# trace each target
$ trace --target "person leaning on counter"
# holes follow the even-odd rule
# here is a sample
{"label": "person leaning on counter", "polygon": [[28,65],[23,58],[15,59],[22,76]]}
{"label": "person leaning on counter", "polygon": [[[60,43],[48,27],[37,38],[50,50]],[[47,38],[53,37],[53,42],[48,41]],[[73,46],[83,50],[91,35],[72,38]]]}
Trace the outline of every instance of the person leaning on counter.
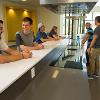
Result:
{"label": "person leaning on counter", "polygon": [[7,46],[7,45],[3,40],[1,34],[2,36],[3,30],[3,22],[4,21],[0,20],[0,50],[5,52],[10,55],[4,55],[0,54],[0,64],[3,63],[7,63],[15,61],[20,60],[25,58],[26,59],[31,57],[32,56],[31,52],[27,51],[20,52],[20,53],[15,50],[13,50]]}
{"label": "person leaning on counter", "polygon": [[34,32],[32,30],[33,20],[31,18],[27,17],[25,17],[22,22],[22,30],[18,32],[16,32],[16,42],[18,49],[25,50],[30,50],[28,51],[32,50],[36,50],[43,49],[43,45],[41,43],[41,45],[36,43],[35,40]]}
{"label": "person leaning on counter", "polygon": [[38,32],[36,37],[36,41],[39,45],[40,44],[44,42],[54,40],[54,39],[48,36],[47,35],[45,32],[45,27],[43,23],[39,23],[38,26]]}
{"label": "person leaning on counter", "polygon": [[57,33],[57,28],[58,30],[57,26],[53,26],[51,30],[48,35],[56,40],[59,40],[61,38]]}

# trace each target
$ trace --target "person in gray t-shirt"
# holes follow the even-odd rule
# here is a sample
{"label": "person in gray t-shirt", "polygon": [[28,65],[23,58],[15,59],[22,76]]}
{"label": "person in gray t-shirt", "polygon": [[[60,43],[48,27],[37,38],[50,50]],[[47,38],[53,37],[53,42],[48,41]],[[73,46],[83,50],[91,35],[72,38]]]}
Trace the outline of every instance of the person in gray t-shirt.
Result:
{"label": "person in gray t-shirt", "polygon": [[100,48],[100,25],[96,27],[94,31],[95,35],[96,36],[97,36],[96,42],[95,43],[93,47],[96,48]]}
{"label": "person in gray t-shirt", "polygon": [[94,33],[93,39],[87,51],[88,51],[90,57],[89,61],[90,59],[89,63],[90,61],[90,76],[88,77],[93,78],[95,77],[93,76],[98,77],[99,77],[99,69],[100,65],[99,62],[100,48],[100,16],[97,16],[95,19],[95,23],[96,27]]}
{"label": "person in gray t-shirt", "polygon": [[35,39],[34,32],[32,30],[33,20],[31,18],[27,17],[25,17],[22,22],[22,30],[18,32],[16,32],[16,42],[18,49],[23,51],[24,50],[36,50],[43,49],[43,45],[41,44],[36,44]]}
{"label": "person in gray t-shirt", "polygon": [[22,59],[26,58],[24,59],[28,58],[32,57],[32,56],[31,52],[27,52],[29,51],[25,52],[27,51],[19,52],[8,47],[7,45],[3,40],[1,35],[3,34],[3,22],[4,21],[0,20],[0,50],[5,52],[9,55],[6,55],[0,54],[0,64],[3,63],[7,63],[15,61]]}

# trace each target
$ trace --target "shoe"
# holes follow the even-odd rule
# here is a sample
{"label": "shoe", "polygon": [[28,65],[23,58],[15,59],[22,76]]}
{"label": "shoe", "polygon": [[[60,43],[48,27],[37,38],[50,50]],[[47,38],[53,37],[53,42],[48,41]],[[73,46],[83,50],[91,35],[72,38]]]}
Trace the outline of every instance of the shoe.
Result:
{"label": "shoe", "polygon": [[97,74],[95,74],[92,76],[98,78],[100,76]]}
{"label": "shoe", "polygon": [[86,66],[89,66],[91,64],[87,63],[86,62]]}
{"label": "shoe", "polygon": [[93,80],[94,78],[92,75],[88,75],[88,78],[89,80]]}

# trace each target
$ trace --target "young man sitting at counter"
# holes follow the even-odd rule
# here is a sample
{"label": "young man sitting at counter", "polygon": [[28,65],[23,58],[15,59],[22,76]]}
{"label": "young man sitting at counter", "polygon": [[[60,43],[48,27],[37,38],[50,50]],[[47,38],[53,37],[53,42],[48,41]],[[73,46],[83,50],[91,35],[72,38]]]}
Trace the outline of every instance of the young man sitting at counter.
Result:
{"label": "young man sitting at counter", "polygon": [[16,43],[19,50],[30,50],[28,51],[32,50],[36,50],[43,49],[43,45],[42,44],[38,44],[35,42],[35,38],[34,33],[32,30],[33,20],[31,18],[27,17],[25,17],[22,22],[22,30],[18,32],[16,32]]}
{"label": "young man sitting at counter", "polygon": [[15,50],[13,50],[7,46],[7,45],[3,40],[1,34],[2,36],[3,30],[3,22],[4,21],[0,20],[0,50],[5,52],[9,55],[4,55],[0,54],[0,64],[3,63],[7,63],[15,61],[22,59],[26,58],[24,59],[29,58],[33,55],[31,53],[27,51],[26,53],[26,51],[20,52],[20,53]]}
{"label": "young man sitting at counter", "polygon": [[54,40],[52,37],[47,36],[47,34],[45,32],[45,27],[43,23],[39,23],[38,26],[38,31],[36,39],[36,41],[39,45],[40,44],[44,42]]}

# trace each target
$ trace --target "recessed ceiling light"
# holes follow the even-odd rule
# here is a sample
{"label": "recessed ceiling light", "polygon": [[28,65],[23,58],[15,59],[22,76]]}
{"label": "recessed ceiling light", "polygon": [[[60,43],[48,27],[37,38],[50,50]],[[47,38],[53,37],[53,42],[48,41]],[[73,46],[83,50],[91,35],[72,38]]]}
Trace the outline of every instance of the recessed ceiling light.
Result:
{"label": "recessed ceiling light", "polygon": [[20,0],[23,1],[28,1],[26,0]]}
{"label": "recessed ceiling light", "polygon": [[11,0],[14,1],[18,2],[23,1],[24,2],[28,0]]}

